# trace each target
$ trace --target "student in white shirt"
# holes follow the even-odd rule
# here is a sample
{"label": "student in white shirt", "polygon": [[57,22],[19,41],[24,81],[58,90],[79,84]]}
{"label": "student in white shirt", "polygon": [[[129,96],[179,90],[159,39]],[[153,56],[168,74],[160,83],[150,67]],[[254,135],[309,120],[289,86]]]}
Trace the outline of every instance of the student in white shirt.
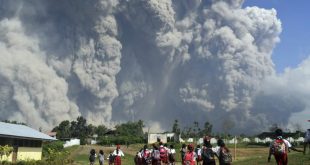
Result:
{"label": "student in white shirt", "polygon": [[175,165],[175,158],[176,152],[173,145],[171,143],[170,148],[168,151],[168,153],[169,165]]}
{"label": "student in white shirt", "polygon": [[113,156],[115,156],[114,163],[114,165],[121,165],[121,157],[125,155],[124,154],[120,149],[120,145],[117,145],[117,147],[115,151],[114,149]]}

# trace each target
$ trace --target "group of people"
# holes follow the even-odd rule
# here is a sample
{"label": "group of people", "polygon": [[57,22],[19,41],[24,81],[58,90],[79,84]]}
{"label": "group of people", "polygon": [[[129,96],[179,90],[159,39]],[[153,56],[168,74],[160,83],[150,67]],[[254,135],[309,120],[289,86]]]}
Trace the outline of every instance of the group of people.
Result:
{"label": "group of people", "polygon": [[[210,142],[210,137],[206,136],[204,139],[204,143],[201,148],[198,144],[195,149],[193,144],[183,144],[180,150],[180,154],[182,161],[181,159],[183,165],[215,165],[216,163],[215,158],[218,157],[220,165],[230,165],[232,161],[232,157],[229,150],[222,139],[217,140],[217,146],[213,147]],[[169,146],[160,142],[159,145],[153,143],[152,149],[148,149],[146,144],[136,155],[135,160],[135,165],[175,165],[176,159],[176,151],[173,145]]]}
{"label": "group of people", "polygon": [[[121,157],[125,156],[124,155],[124,153],[120,149],[120,145],[117,145],[116,149],[112,152],[111,152],[107,158],[108,162],[109,165],[121,165]],[[97,155],[95,149],[91,149],[90,153],[89,158],[90,165],[94,165],[96,160]],[[103,150],[100,150],[98,156],[99,165],[104,165],[104,163],[105,159]]]}
{"label": "group of people", "polygon": [[[196,148],[191,144],[183,144],[180,150],[180,155],[182,160],[182,165],[216,165],[216,158],[218,159],[219,165],[231,165],[232,160],[232,156],[229,150],[222,139],[217,139],[217,146],[213,147],[210,142],[211,137],[206,136],[204,139],[203,146],[197,145]],[[153,144],[152,149],[148,149],[148,146],[146,145],[139,151],[137,153],[134,159],[135,165],[175,165],[176,159],[176,151],[173,145],[169,146],[160,142],[159,144]],[[272,154],[276,161],[277,165],[288,165],[288,152],[291,150],[305,153],[307,145],[310,145],[310,129],[307,130],[305,138],[304,149],[303,151],[297,149],[292,146],[290,142],[283,138],[283,133],[281,129],[277,129],[275,132],[276,137],[270,144],[268,158],[268,162],[270,162]],[[116,149],[110,153],[107,159],[110,165],[121,165],[121,157],[125,155],[120,149],[120,145],[117,145]],[[90,165],[94,165],[97,156],[96,151],[92,149],[89,157]],[[104,154],[103,150],[100,150],[98,156],[99,164],[102,165],[104,164]]]}
{"label": "group of people", "polygon": [[148,149],[146,144],[140,151],[138,151],[135,157],[134,161],[136,165],[151,165],[149,164],[156,165],[162,165],[160,164],[167,165],[174,165],[175,163],[175,156],[176,152],[173,145],[171,145],[170,144],[169,149],[167,144],[164,144],[160,142],[159,145],[155,144],[152,145],[152,149]]}

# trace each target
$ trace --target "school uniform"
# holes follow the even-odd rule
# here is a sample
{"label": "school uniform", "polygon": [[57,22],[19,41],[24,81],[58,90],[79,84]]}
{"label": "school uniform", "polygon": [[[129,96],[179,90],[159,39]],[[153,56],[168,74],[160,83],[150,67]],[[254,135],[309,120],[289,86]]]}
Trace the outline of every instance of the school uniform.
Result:
{"label": "school uniform", "polygon": [[115,156],[114,161],[114,165],[121,165],[121,156],[124,156],[123,152],[122,152],[119,148],[118,153],[116,149],[113,153],[113,156]]}

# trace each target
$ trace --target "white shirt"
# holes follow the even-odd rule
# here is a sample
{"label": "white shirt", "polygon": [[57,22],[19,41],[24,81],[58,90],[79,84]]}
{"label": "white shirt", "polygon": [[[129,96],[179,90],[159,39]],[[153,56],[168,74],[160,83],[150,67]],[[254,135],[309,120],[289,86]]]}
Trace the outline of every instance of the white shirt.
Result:
{"label": "white shirt", "polygon": [[100,154],[99,155],[99,160],[102,162],[104,162],[104,155]]}
{"label": "white shirt", "polygon": [[112,155],[117,156],[124,156],[124,153],[120,150],[118,150],[118,155],[116,150],[115,149]]}
{"label": "white shirt", "polygon": [[170,154],[175,154],[176,153],[175,149],[169,149],[168,152]]}
{"label": "white shirt", "polygon": [[211,148],[214,153],[216,153],[217,156],[221,155],[220,154],[220,148],[222,147],[217,146],[215,147],[213,147]]}
{"label": "white shirt", "polygon": [[200,156],[201,156],[201,150],[202,152],[201,148],[197,148],[197,155]]}
{"label": "white shirt", "polygon": [[[291,143],[285,139],[283,139],[283,141],[288,148],[292,147]],[[270,147],[274,147],[273,146],[275,140],[271,143],[270,142]]]}

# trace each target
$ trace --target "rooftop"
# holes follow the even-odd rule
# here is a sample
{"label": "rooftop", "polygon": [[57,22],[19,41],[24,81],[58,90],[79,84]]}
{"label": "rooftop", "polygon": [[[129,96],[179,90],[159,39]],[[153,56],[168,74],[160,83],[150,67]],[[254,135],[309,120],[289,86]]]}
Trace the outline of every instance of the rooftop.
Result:
{"label": "rooftop", "polygon": [[25,138],[45,140],[57,140],[45,134],[34,129],[24,125],[12,124],[8,123],[0,122],[0,138],[1,136],[8,137],[21,138]]}

